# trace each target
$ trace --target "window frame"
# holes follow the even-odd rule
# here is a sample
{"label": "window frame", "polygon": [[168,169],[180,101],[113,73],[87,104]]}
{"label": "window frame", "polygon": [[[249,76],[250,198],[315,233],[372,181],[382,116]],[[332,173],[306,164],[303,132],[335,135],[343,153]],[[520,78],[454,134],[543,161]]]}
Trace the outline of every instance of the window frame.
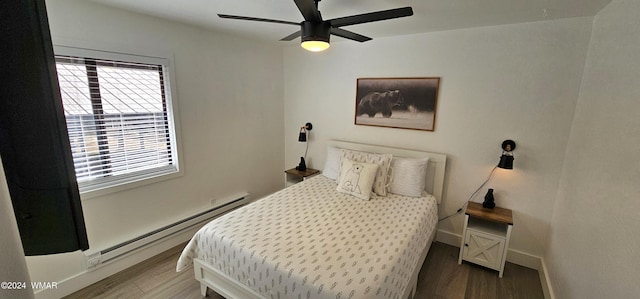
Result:
{"label": "window frame", "polygon": [[173,166],[155,168],[151,170],[119,175],[92,181],[78,183],[82,200],[101,196],[116,192],[139,187],[179,177],[185,174],[182,165],[182,147],[180,138],[178,104],[175,88],[175,78],[171,56],[159,57],[131,54],[65,46],[54,45],[54,55],[80,57],[157,65],[162,66],[164,85],[164,92],[170,142],[172,146]]}

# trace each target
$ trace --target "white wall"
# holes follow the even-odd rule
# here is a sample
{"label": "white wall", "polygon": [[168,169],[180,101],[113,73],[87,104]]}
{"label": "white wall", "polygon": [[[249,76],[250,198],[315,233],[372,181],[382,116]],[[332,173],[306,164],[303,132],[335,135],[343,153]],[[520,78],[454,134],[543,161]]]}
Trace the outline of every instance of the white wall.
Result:
{"label": "white wall", "polygon": [[[487,187],[494,187],[497,205],[513,209],[515,223],[511,248],[538,257],[543,255],[566,147],[579,88],[590,34],[592,18],[575,18],[551,21],[478,28],[375,39],[367,43],[337,42],[325,53],[309,53],[297,47],[285,49],[285,168],[294,166],[304,151],[304,144],[297,142],[297,129],[308,120],[314,124],[308,159],[310,167],[323,168],[326,139],[337,139],[440,152],[448,155],[445,197],[440,212],[440,217],[455,212],[487,176],[501,154],[500,144],[505,138],[517,141],[514,171],[499,170]],[[441,76],[435,131],[430,132],[353,125],[355,105],[356,79],[360,77],[424,77]],[[457,235],[462,233],[462,215],[440,223],[441,230]],[[485,188],[476,200],[482,200]]]}
{"label": "white wall", "polygon": [[[0,282],[15,282],[24,283],[30,287],[15,290],[17,289],[9,289],[3,285],[0,289],[0,298],[33,298],[33,292],[31,288],[29,275],[22,245],[15,218],[3,167],[0,160],[0,241],[0,252],[2,253],[0,257]],[[22,286],[22,283],[17,286]]]}
{"label": "white wall", "polygon": [[[210,205],[210,201],[243,191],[249,192],[254,199],[282,188],[283,184],[283,65],[282,50],[277,47],[224,35],[203,29],[111,8],[86,1],[72,0],[46,1],[54,44],[86,46],[103,49],[155,55],[169,53],[174,59],[183,158],[184,176],[170,180],[95,198],[83,199],[83,207],[91,250],[103,249],[178,220]],[[60,281],[84,274],[85,266],[82,252],[27,258],[33,281]]]}
{"label": "white wall", "polygon": [[640,261],[640,238],[637,230],[640,226],[640,184],[640,165],[637,160],[640,155],[640,87],[638,81],[640,71],[640,2],[635,0],[615,0],[594,17],[593,29],[584,74],[555,209],[545,262],[556,298],[637,298],[639,293]]}

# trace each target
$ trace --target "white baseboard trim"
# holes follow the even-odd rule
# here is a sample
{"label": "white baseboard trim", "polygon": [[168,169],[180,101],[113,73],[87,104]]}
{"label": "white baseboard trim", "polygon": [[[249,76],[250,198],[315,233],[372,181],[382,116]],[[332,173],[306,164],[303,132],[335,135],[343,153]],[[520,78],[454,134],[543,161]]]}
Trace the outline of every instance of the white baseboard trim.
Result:
{"label": "white baseboard trim", "polygon": [[[534,255],[513,249],[509,249],[507,255],[507,261],[519,265],[536,270],[538,270],[545,299],[555,299],[548,276],[547,270],[542,258]],[[462,236],[454,233],[442,230],[438,230],[436,236],[436,241],[460,248],[462,240]]]}
{"label": "white baseboard trim", "polygon": [[438,229],[436,235],[436,241],[443,243],[460,248],[461,244],[462,236],[446,231],[445,231]]}
{"label": "white baseboard trim", "polygon": [[174,235],[158,241],[147,246],[126,256],[103,265],[98,268],[91,270],[86,270],[77,274],[57,282],[57,288],[53,288],[45,289],[35,292],[35,299],[51,299],[60,298],[69,295],[90,285],[117,273],[172,248],[188,241],[204,223],[177,233]]}
{"label": "white baseboard trim", "polygon": [[533,255],[520,251],[512,249],[509,249],[507,255],[507,261],[519,265],[532,269],[539,271],[541,270],[541,257]]}

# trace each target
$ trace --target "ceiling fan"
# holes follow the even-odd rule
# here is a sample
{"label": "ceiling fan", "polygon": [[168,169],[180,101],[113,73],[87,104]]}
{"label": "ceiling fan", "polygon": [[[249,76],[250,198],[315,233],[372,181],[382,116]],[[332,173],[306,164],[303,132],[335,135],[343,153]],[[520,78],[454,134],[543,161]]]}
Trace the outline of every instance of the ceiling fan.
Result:
{"label": "ceiling fan", "polygon": [[221,18],[276,23],[300,26],[300,30],[289,35],[281,39],[281,41],[290,41],[301,36],[301,46],[307,50],[316,52],[326,50],[329,46],[329,39],[331,34],[360,42],[370,41],[371,38],[340,28],[340,27],[384,20],[409,16],[413,15],[413,11],[411,7],[406,7],[361,14],[327,20],[323,20],[320,12],[318,9],[318,3],[322,0],[294,0],[305,20],[299,23],[287,21],[259,18],[240,16],[221,14],[217,14]]}

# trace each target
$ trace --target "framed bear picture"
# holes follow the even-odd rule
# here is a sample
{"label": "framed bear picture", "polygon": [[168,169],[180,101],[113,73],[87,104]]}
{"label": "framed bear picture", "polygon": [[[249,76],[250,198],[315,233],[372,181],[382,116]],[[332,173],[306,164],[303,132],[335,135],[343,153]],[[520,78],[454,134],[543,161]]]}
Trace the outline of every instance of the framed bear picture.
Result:
{"label": "framed bear picture", "polygon": [[440,77],[421,77],[419,78],[357,78],[355,118],[354,123],[358,125],[377,126],[408,129],[430,131],[434,131],[438,93]]}

